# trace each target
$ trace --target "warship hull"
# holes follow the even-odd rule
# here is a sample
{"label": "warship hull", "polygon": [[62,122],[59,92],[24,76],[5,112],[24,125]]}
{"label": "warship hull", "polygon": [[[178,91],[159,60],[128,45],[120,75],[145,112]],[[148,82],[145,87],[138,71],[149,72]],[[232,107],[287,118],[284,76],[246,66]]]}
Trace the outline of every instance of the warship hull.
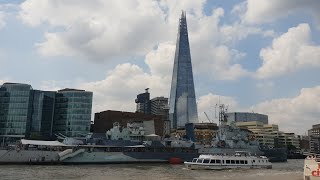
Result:
{"label": "warship hull", "polygon": [[171,158],[177,158],[182,161],[189,161],[196,157],[200,155],[197,153],[173,152],[98,152],[80,151],[78,150],[65,156],[58,155],[63,152],[55,151],[27,150],[22,150],[18,151],[14,150],[0,150],[0,164],[100,164],[139,163],[168,163]]}

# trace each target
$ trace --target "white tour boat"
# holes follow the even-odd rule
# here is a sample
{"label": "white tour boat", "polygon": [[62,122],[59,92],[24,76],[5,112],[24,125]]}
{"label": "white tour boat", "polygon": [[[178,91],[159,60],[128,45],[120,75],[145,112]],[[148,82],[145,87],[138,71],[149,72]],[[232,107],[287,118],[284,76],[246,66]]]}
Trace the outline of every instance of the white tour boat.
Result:
{"label": "white tour boat", "polygon": [[195,158],[190,162],[184,162],[184,163],[188,169],[202,169],[219,170],[226,169],[245,168],[266,168],[271,169],[273,165],[269,162],[267,157],[263,156],[253,156],[249,154],[251,153],[245,152],[237,152],[233,155],[201,155],[197,158]]}
{"label": "white tour boat", "polygon": [[304,165],[304,180],[315,180],[315,179],[319,180],[320,178],[320,154],[310,154],[305,158]]}

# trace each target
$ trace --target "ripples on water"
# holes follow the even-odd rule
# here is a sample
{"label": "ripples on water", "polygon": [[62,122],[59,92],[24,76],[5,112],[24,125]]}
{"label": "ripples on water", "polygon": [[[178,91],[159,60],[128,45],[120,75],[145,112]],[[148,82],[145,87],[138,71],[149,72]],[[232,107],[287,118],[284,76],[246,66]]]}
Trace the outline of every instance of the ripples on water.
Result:
{"label": "ripples on water", "polygon": [[127,179],[131,180],[150,179],[156,180],[187,179],[221,179],[225,180],[229,179],[236,180],[256,180],[254,179],[265,180],[269,179],[276,180],[301,180],[303,176],[303,160],[288,160],[288,163],[273,163],[273,169],[262,169],[230,170],[215,171],[209,170],[188,170],[182,165],[156,164],[132,164],[84,165],[56,166],[42,166],[20,165],[0,165],[0,180],[11,180],[15,179],[24,180],[39,179],[43,180],[64,179],[81,179],[88,180],[95,179],[93,180],[112,179]]}

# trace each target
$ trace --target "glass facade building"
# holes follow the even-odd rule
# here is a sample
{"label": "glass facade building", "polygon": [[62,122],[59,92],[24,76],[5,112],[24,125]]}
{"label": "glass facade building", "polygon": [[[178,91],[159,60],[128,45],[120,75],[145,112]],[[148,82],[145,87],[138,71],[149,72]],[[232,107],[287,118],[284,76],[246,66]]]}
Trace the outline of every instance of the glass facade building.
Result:
{"label": "glass facade building", "polygon": [[18,138],[23,138],[29,136],[30,130],[32,110],[31,105],[32,107],[32,98],[31,94],[32,92],[32,88],[29,84],[8,83],[4,83],[0,88],[0,135],[2,142],[8,141],[13,143]]}
{"label": "glass facade building", "polygon": [[179,25],[177,38],[175,55],[173,73],[172,77],[170,97],[169,106],[169,116],[171,123],[172,128],[176,129],[178,127],[184,127],[186,123],[197,123],[198,121],[197,109],[195,93],[193,77],[192,67],[188,35],[186,16],[186,12],[182,12]]}
{"label": "glass facade building", "polygon": [[30,138],[34,138],[38,139],[39,138],[52,137],[53,129],[52,131],[53,126],[54,106],[55,102],[55,98],[56,92],[51,91],[47,91],[33,90],[32,93],[32,117],[30,134]]}
{"label": "glass facade building", "polygon": [[93,93],[88,91],[72,89],[64,89],[58,91],[56,95],[55,109],[54,122],[54,133],[56,134],[60,133],[69,137],[78,137],[83,136],[90,132],[91,117],[92,109],[92,99]]}
{"label": "glass facade building", "polygon": [[88,92],[83,90],[67,89],[61,90],[57,92],[53,91],[49,91],[33,90],[31,86],[32,85],[15,83],[4,83],[0,88],[0,144],[5,145],[9,143],[14,143],[21,138],[36,139],[54,139],[56,133],[61,133],[64,135],[71,137],[78,137],[82,135],[85,135],[90,132],[91,115],[92,107],[92,92]]}

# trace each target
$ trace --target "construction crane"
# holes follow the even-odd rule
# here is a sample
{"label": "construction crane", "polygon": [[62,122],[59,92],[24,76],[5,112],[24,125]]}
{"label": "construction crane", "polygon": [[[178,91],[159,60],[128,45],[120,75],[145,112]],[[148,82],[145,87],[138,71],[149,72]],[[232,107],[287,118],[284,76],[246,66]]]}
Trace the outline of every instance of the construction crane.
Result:
{"label": "construction crane", "polygon": [[210,123],[212,123],[208,116],[206,112],[204,112],[205,115],[209,122]]}

